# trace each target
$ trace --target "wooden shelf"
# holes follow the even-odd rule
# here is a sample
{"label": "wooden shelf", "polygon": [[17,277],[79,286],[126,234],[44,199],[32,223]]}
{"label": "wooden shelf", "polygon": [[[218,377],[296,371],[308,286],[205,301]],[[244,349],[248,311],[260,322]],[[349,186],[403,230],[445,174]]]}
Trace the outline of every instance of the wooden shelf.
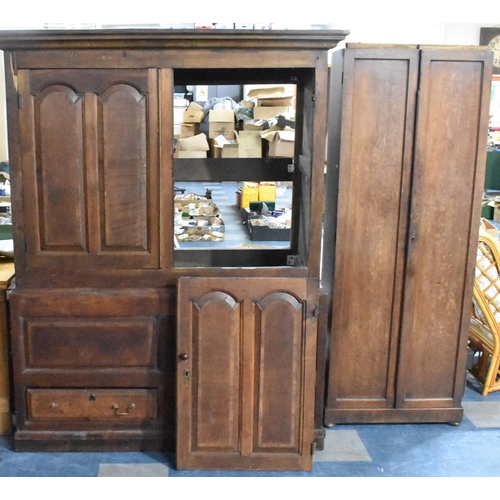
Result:
{"label": "wooden shelf", "polygon": [[293,159],[289,158],[233,158],[220,159],[208,158],[206,159],[174,159],[174,181],[289,181],[293,181],[293,171],[289,172],[289,165],[293,165]]}

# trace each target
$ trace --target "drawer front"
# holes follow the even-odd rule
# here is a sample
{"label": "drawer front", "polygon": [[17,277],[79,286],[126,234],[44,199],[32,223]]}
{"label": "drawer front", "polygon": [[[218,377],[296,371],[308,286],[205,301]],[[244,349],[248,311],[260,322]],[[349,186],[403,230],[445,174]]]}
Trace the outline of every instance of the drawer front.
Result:
{"label": "drawer front", "polygon": [[104,421],[139,421],[157,418],[157,391],[153,389],[27,389],[27,400],[28,420],[35,421],[57,420]]}
{"label": "drawer front", "polygon": [[27,351],[27,368],[63,368],[138,367],[157,368],[157,353],[158,319],[152,318],[25,318],[23,322]]}

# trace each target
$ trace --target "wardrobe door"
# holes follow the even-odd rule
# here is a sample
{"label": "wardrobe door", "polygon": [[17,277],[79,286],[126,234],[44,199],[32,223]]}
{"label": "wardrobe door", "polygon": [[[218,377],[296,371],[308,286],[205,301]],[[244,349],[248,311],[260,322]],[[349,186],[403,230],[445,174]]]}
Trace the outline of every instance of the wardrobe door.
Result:
{"label": "wardrobe door", "polygon": [[312,465],[311,450],[313,431],[316,332],[316,307],[317,281],[303,279],[223,278],[180,278],[178,286],[177,459],[177,467],[191,469],[280,469],[309,470]]}
{"label": "wardrobe door", "polygon": [[421,55],[421,79],[420,83],[407,263],[398,385],[398,406],[405,408],[459,407],[463,392],[467,335],[472,291],[473,268],[476,251],[485,160],[489,97],[491,82],[491,54],[481,50],[435,50],[423,48]]}
{"label": "wardrobe door", "polygon": [[367,48],[345,50],[343,83],[342,120],[338,213],[335,262],[329,380],[327,400],[326,423],[344,422],[348,411],[385,409],[393,407],[399,331],[399,317],[403,279],[409,193],[411,173],[416,94],[418,75],[418,50],[409,48]]}
{"label": "wardrobe door", "polygon": [[24,70],[19,72],[21,145],[24,207],[26,226],[26,250],[29,267],[73,268],[77,266],[95,267],[142,268],[158,267],[159,211],[157,77],[156,70]]}

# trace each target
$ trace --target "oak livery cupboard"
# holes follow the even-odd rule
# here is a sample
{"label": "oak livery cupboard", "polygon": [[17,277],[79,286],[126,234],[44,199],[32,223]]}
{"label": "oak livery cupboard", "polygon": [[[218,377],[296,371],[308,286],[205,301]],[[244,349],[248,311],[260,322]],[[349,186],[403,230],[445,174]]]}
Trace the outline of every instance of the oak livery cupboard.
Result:
{"label": "oak livery cupboard", "polygon": [[[477,48],[355,45],[334,53],[328,86],[327,52],[349,33],[342,31],[96,31],[2,32],[0,42],[5,60],[17,285],[10,302],[16,420],[14,440],[16,450],[176,450],[179,468],[310,469],[314,443],[322,447],[323,425],[360,422],[460,422],[468,317],[484,164],[491,54]],[[296,98],[295,148],[293,158],[174,158],[173,96],[178,85],[293,85]],[[189,248],[175,245],[173,199],[177,182],[278,181],[293,185],[291,238],[283,245],[247,249],[213,245]],[[329,134],[326,185],[324,175],[327,124]]]}
{"label": "oak livery cupboard", "polygon": [[[176,441],[178,467],[306,469],[311,468],[321,232],[322,228],[328,70],[326,53],[349,33],[343,31],[133,30],[1,32],[0,43],[5,59],[17,287],[11,295],[14,382],[17,423],[14,440],[16,450],[137,450],[172,449]],[[297,105],[294,158],[173,159],[173,98],[175,86],[202,85],[294,84]],[[291,237],[285,248],[179,248],[174,245],[173,202],[175,182],[283,181],[293,184],[293,215]]]}

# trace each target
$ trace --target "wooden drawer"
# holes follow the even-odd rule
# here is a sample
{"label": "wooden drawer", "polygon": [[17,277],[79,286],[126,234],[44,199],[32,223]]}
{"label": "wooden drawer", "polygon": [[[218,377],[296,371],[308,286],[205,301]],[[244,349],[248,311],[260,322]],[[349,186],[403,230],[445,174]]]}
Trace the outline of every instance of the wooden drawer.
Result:
{"label": "wooden drawer", "polygon": [[34,421],[53,420],[107,421],[139,421],[157,418],[157,391],[153,389],[27,389],[27,404],[28,420]]}

